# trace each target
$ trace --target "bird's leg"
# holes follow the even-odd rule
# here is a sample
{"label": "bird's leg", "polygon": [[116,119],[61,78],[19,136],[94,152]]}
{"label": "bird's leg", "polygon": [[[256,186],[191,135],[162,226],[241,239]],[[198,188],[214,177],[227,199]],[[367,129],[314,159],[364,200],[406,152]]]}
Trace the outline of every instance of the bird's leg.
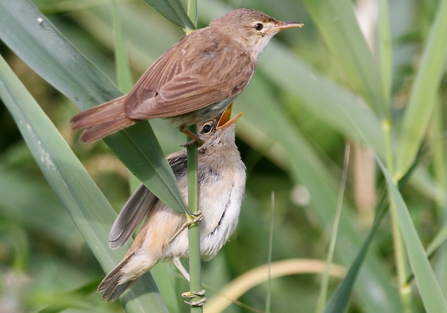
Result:
{"label": "bird's leg", "polygon": [[180,126],[179,128],[180,132],[184,133],[185,134],[189,137],[193,139],[187,142],[180,145],[183,147],[186,147],[194,145],[196,145],[199,147],[204,144],[204,141],[197,135],[193,133],[184,126]]}
{"label": "bird's leg", "polygon": [[190,282],[190,276],[188,272],[185,268],[181,262],[179,257],[176,256],[172,258],[172,260],[175,265],[180,272],[181,272],[188,282]]}
{"label": "bird's leg", "polygon": [[187,219],[188,219],[176,232],[170,239],[168,243],[169,244],[185,229],[194,224],[202,220],[203,218],[202,212],[200,211],[196,212],[189,212],[189,214],[187,214]]}
{"label": "bird's leg", "polygon": [[[190,291],[182,293],[182,297],[189,299],[192,299],[197,296],[201,297],[201,299],[197,301],[184,301],[185,303],[190,305],[193,306],[202,306],[206,301],[205,290],[201,290],[203,291],[195,292],[190,292]],[[179,257],[173,257],[172,260],[175,265],[182,274],[186,279],[189,283],[190,279],[190,275],[181,262]]]}

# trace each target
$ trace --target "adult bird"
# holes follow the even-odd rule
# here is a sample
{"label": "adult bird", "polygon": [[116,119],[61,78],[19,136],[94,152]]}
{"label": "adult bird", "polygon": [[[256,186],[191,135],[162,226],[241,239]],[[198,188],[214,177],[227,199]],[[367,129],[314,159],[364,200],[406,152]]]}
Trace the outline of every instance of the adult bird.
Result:
{"label": "adult bird", "polygon": [[288,28],[303,27],[302,23],[279,21],[263,13],[250,9],[243,8],[232,11],[212,21],[209,26],[195,31],[183,38],[165,53],[146,71],[128,94],[79,113],[71,119],[74,130],[83,129],[84,131],[79,140],[85,142],[95,141],[134,124],[138,121],[159,118],[168,118],[171,123],[202,144],[202,140],[187,130],[188,126],[203,122],[222,112],[245,89],[252,77],[259,57],[272,37],[280,31]]}

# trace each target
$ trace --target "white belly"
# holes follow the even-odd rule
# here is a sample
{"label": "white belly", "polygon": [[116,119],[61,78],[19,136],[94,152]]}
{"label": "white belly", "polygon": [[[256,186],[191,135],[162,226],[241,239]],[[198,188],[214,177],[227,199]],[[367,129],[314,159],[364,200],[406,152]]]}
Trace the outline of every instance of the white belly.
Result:
{"label": "white belly", "polygon": [[[229,238],[237,226],[242,199],[244,194],[246,177],[245,167],[238,154],[237,157],[222,158],[221,164],[217,164],[212,168],[206,167],[207,162],[201,162],[199,166],[199,208],[202,212],[203,218],[200,222],[200,246],[202,258],[206,261],[214,257]],[[171,244],[164,252],[165,256],[169,258],[175,256],[184,257],[188,257],[189,253],[188,248],[188,239],[187,228],[173,240]],[[206,171],[206,175],[202,174]]]}

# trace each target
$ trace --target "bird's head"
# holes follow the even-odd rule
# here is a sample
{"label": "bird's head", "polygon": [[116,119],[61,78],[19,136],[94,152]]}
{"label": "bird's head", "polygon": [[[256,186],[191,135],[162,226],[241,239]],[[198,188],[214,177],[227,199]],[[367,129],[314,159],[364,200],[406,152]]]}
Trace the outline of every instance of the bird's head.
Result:
{"label": "bird's head", "polygon": [[261,12],[250,9],[243,8],[231,11],[219,18],[214,20],[210,23],[210,27],[218,30],[230,36],[231,39],[239,43],[248,50],[256,59],[263,51],[272,37],[276,34],[284,29],[301,27],[305,24],[297,22],[285,22],[279,21]]}

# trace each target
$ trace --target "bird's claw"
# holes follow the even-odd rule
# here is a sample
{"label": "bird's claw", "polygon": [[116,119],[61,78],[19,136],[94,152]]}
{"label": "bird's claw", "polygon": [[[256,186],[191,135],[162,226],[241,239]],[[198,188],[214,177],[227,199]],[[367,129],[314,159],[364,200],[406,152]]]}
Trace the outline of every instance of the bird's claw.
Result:
{"label": "bird's claw", "polygon": [[199,210],[195,212],[190,212],[189,214],[192,219],[188,221],[187,221],[185,225],[188,227],[195,223],[196,223],[202,220],[203,219],[203,215],[201,211]]}
{"label": "bird's claw", "polygon": [[191,299],[195,298],[196,296],[201,297],[201,299],[197,301],[183,301],[187,304],[191,306],[203,306],[206,302],[206,295],[205,297],[206,290],[201,290],[203,291],[196,292],[192,292],[192,296],[190,291],[182,293],[182,297],[186,298]]}
{"label": "bird's claw", "polygon": [[204,144],[204,142],[200,137],[189,130],[185,127],[181,127],[178,129],[189,137],[193,139],[189,141],[180,145],[180,146],[185,147],[196,145],[199,147]]}
{"label": "bird's claw", "polygon": [[196,212],[189,212],[189,214],[187,216],[188,219],[177,232],[173,235],[169,241],[169,243],[173,241],[183,230],[200,221],[203,219],[203,215],[201,211],[199,210]]}
{"label": "bird's claw", "polygon": [[180,145],[182,147],[189,147],[195,145],[197,145],[199,147],[203,145],[204,143],[204,139],[203,141],[200,137],[196,136],[197,137],[193,139]]}

